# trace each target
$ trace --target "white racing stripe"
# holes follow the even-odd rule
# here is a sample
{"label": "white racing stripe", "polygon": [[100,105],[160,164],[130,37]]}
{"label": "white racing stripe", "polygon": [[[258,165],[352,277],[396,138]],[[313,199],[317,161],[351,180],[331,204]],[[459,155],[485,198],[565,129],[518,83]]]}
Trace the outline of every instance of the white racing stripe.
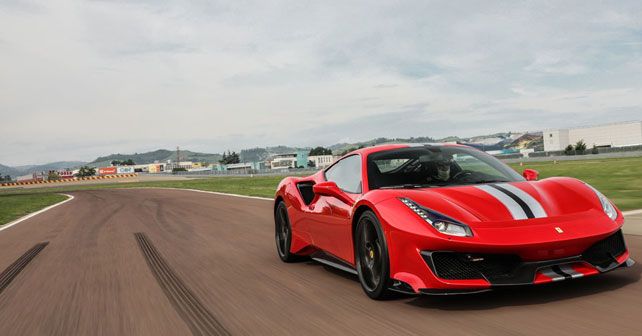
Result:
{"label": "white racing stripe", "polygon": [[514,219],[527,219],[528,217],[524,211],[518,203],[510,197],[504,193],[488,185],[479,185],[475,187],[486,192],[494,197],[502,203],[509,211]]}
{"label": "white racing stripe", "polygon": [[506,183],[501,184],[497,185],[510,191],[518,197],[524,202],[526,203],[533,213],[534,217],[537,218],[549,217],[539,202],[529,194],[513,185]]}

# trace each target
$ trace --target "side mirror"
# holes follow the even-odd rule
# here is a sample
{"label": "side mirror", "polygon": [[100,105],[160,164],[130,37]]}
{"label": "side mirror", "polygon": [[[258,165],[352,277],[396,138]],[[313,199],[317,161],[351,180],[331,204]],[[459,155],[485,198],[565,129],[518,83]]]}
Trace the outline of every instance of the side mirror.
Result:
{"label": "side mirror", "polygon": [[328,181],[319,183],[313,185],[313,191],[315,195],[331,197],[335,198],[351,206],[354,204],[354,201],[344,192],[337,186],[335,182]]}
{"label": "side mirror", "polygon": [[531,169],[525,169],[522,174],[524,178],[528,181],[533,181],[537,180],[539,176],[539,172],[537,170]]}

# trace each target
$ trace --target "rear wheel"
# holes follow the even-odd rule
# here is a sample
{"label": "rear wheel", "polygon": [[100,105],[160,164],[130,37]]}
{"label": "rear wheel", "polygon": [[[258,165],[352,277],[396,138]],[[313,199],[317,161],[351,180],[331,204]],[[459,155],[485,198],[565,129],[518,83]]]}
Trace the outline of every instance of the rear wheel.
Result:
{"label": "rear wheel", "polygon": [[382,299],[388,297],[390,294],[388,287],[390,283],[389,272],[389,262],[387,245],[377,217],[372,211],[366,211],[360,216],[357,226],[355,238],[356,263],[359,280],[364,291],[371,299]]}
{"label": "rear wheel", "polygon": [[301,257],[290,252],[290,250],[292,239],[292,233],[286,204],[281,201],[277,206],[275,212],[275,238],[278,254],[282,261],[287,262],[293,262],[301,260]]}

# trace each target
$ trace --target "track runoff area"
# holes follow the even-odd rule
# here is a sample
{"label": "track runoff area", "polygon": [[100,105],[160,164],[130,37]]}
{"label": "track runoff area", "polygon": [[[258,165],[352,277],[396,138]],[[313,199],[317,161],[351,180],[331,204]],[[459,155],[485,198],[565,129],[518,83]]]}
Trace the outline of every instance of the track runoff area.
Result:
{"label": "track runoff area", "polygon": [[[60,334],[65,335],[109,334],[162,335],[312,334],[421,335],[439,333],[451,335],[489,334],[540,335],[544,333],[567,335],[639,334],[642,329],[642,289],[640,265],[598,276],[542,286],[521,287],[475,295],[448,297],[403,296],[389,301],[375,302],[364,295],[355,276],[310,261],[290,264],[281,263],[275,252],[271,199],[233,196],[219,193],[188,190],[154,189],[123,189],[72,192],[68,201],[3,227],[0,237],[0,305],[0,335]],[[637,235],[642,212],[629,212],[625,226],[626,239],[633,258],[642,255],[642,236]]]}

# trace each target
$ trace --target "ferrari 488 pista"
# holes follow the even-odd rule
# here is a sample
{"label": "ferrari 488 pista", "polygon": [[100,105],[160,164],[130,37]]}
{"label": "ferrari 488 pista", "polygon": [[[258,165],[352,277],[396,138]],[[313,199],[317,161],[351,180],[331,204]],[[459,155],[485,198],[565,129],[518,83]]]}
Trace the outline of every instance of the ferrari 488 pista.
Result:
{"label": "ferrari 488 pista", "polygon": [[462,145],[428,144],[424,145],[386,145],[361,149],[347,154],[326,169],[308,177],[287,177],[279,184],[274,202],[275,235],[278,254],[283,261],[290,262],[307,258],[357,274],[363,290],[372,299],[382,298],[393,291],[418,294],[456,294],[480,292],[503,286],[542,284],[594,275],[633,265],[621,231],[623,214],[598,190],[574,178],[556,177],[537,180],[537,171],[526,169],[522,176],[495,158],[481,151]]}

